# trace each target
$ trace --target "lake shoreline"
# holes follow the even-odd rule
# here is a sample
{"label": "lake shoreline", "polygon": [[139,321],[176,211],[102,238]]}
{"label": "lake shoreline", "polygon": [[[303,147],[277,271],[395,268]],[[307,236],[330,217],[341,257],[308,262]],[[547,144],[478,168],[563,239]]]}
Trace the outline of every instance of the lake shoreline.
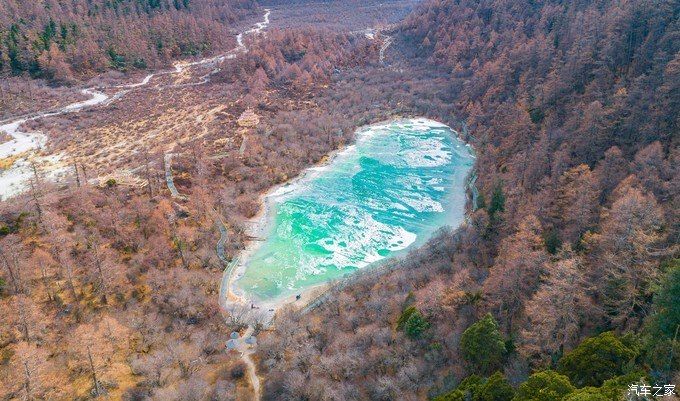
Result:
{"label": "lake shoreline", "polygon": [[[400,122],[405,120],[431,128],[445,128],[450,131],[452,137],[461,142],[467,149],[472,159],[476,158],[474,150],[470,144],[462,138],[461,134],[449,126],[432,119],[421,117],[413,117],[395,116],[395,117],[362,126],[356,128],[356,139],[352,142],[332,151],[319,162],[306,168],[293,178],[283,183],[275,185],[260,195],[259,201],[262,206],[256,215],[247,221],[246,233],[254,238],[261,239],[270,232],[274,222],[271,216],[275,201],[299,188],[300,183],[322,173],[334,162],[340,157],[354,149],[361,140],[371,136],[365,134],[375,128]],[[247,269],[249,260],[261,245],[258,240],[251,240],[246,243],[244,248],[237,257],[236,264],[225,269],[221,282],[221,286],[226,288],[226,292],[220,291],[226,299],[220,301],[224,301],[227,311],[230,304],[250,305],[264,312],[271,317],[283,306],[299,302],[302,308],[315,298],[314,294],[323,293],[335,280],[331,280],[302,289],[298,293],[276,297],[265,301],[249,298],[245,291],[238,287],[237,282],[244,274]],[[466,175],[465,183],[466,203],[469,198],[469,187],[474,184],[474,166]],[[459,225],[464,224],[468,213],[465,206],[464,218]],[[301,298],[296,300],[296,294]]]}

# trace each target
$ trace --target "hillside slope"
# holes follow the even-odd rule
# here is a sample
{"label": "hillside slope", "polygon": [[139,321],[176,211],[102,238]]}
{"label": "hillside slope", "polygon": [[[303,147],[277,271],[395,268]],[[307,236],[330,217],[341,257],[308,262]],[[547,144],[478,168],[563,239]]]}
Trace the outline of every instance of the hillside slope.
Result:
{"label": "hillside slope", "polygon": [[10,73],[16,75],[28,73],[35,77],[43,77],[66,83],[75,76],[100,72],[110,68],[121,70],[140,69],[155,67],[173,58],[192,56],[226,48],[234,41],[230,28],[233,23],[252,11],[255,2],[247,0],[222,1],[210,0],[150,0],[82,1],[64,2],[53,0],[32,1],[20,0],[11,0],[0,3],[0,73]]}
{"label": "hillside slope", "polygon": [[[293,311],[277,322],[276,332],[261,347],[262,366],[269,375],[265,399],[421,399],[442,393],[454,400],[473,390],[461,386],[459,395],[450,393],[465,376],[502,370],[513,385],[524,382],[533,370],[551,368],[570,374],[562,357],[586,338],[610,330],[636,337],[633,368],[608,371],[603,377],[613,377],[636,368],[652,374],[654,380],[669,382],[677,367],[657,359],[656,352],[672,354],[672,330],[658,331],[658,327],[677,327],[680,317],[665,312],[659,288],[672,287],[677,269],[680,176],[678,138],[680,98],[680,8],[677,1],[596,1],[592,2],[431,0],[422,4],[402,25],[399,42],[404,54],[415,54],[400,83],[416,93],[423,62],[438,73],[433,81],[441,90],[420,99],[409,112],[440,116],[452,104],[459,129],[471,134],[477,153],[478,184],[481,195],[467,225],[454,234],[444,232],[426,248],[406,258],[387,274],[370,275],[343,289],[324,305],[303,317]],[[480,363],[462,333],[477,320],[501,341],[497,352]],[[363,91],[381,90],[386,98],[393,98],[395,89],[378,79],[362,78]],[[575,386],[584,384],[570,376]]]}

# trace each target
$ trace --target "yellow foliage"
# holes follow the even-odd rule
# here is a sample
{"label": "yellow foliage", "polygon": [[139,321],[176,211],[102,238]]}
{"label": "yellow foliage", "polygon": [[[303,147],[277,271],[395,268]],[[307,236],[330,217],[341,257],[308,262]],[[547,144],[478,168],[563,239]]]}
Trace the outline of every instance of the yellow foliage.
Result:
{"label": "yellow foliage", "polygon": [[6,170],[10,168],[15,162],[18,158],[18,155],[15,155],[0,159],[0,170]]}

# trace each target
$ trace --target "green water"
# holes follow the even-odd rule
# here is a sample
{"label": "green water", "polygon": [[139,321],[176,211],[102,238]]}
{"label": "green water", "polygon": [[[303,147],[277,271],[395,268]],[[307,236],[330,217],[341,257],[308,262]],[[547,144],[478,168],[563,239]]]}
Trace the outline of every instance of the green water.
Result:
{"label": "green water", "polygon": [[449,128],[439,123],[424,119],[407,119],[369,126],[358,133],[356,144],[342,152],[327,166],[311,169],[301,180],[279,189],[267,197],[270,208],[264,240],[245,262],[245,273],[236,282],[236,290],[255,300],[270,300],[298,293],[305,288],[334,279],[403,253],[424,242],[440,227],[460,225],[464,217],[466,179],[475,159],[468,148]]}

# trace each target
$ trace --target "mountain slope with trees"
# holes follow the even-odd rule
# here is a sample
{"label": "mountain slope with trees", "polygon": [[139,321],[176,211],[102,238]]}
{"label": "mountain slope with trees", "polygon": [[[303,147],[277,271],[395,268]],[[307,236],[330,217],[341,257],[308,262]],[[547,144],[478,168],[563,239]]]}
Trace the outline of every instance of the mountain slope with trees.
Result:
{"label": "mountain slope with trees", "polygon": [[24,0],[10,0],[0,3],[0,73],[9,73],[14,75],[29,74],[34,77],[42,77],[61,82],[68,82],[76,76],[89,75],[110,69],[125,70],[156,68],[174,58],[205,54],[227,48],[235,42],[230,27],[237,21],[253,11],[255,3],[249,0],[220,1],[212,0],[148,0],[82,1],[64,2],[53,0],[30,1]]}
{"label": "mountain slope with trees", "polygon": [[[93,126],[109,130],[127,122],[133,135],[159,134],[157,144],[173,142],[167,132],[198,133],[175,147],[171,173],[183,199],[172,199],[166,188],[162,153],[142,149],[127,162],[145,186],[129,187],[111,177],[98,187],[89,183],[93,172],[76,159],[61,183],[52,185],[36,168],[29,192],[0,205],[0,399],[245,400],[254,392],[236,355],[223,352],[230,332],[244,329],[241,316],[219,310],[218,297],[222,265],[215,252],[218,220],[226,227],[225,253],[234,258],[247,242],[246,220],[257,213],[261,194],[351,141],[355,127],[396,116],[422,115],[450,125],[475,147],[478,195],[465,224],[456,230],[442,230],[421,248],[378,269],[361,272],[307,314],[291,308],[278,312],[272,331],[258,331],[257,362],[265,400],[493,400],[616,401],[632,383],[678,383],[680,310],[679,218],[680,8],[677,1],[427,0],[400,26],[373,36],[325,29],[320,18],[313,26],[269,31],[233,60],[225,60],[209,81],[196,85],[132,91],[113,105],[43,120],[52,143],[65,131],[77,141]],[[75,0],[71,2],[5,2],[0,17],[3,72],[12,73],[9,50],[22,52],[15,75],[27,72],[61,82],[40,68],[40,59],[61,59],[75,76],[109,68],[137,68],[177,56],[193,55],[196,43],[214,44],[226,35],[231,8],[247,13],[249,4],[192,0],[188,2]],[[64,42],[60,24],[73,20],[86,33],[75,46]],[[259,126],[241,134],[235,121],[248,108],[259,116]],[[90,48],[102,64],[77,64],[77,54]],[[180,83],[201,82],[205,69],[188,69]],[[160,41],[149,41],[148,31],[167,18]],[[193,37],[179,21],[206,21]],[[385,35],[394,39],[382,63],[378,57]],[[272,11],[272,24],[287,15],[283,7]],[[309,2],[310,10],[325,3]]]}
{"label": "mountain slope with trees", "polygon": [[[677,274],[680,212],[679,132],[680,98],[680,4],[676,1],[502,1],[432,0],[424,2],[402,25],[398,41],[405,55],[414,54],[410,66],[426,63],[439,74],[433,82],[444,88],[403,111],[441,118],[449,104],[453,107],[447,120],[469,135],[476,149],[479,196],[467,224],[454,233],[442,233],[425,248],[406,257],[385,274],[369,274],[337,292],[327,303],[305,316],[291,311],[277,323],[276,333],[261,346],[262,367],[269,375],[265,399],[421,399],[429,395],[452,401],[478,394],[460,382],[471,374],[488,375],[499,369],[514,387],[520,384],[514,400],[534,399],[555,385],[555,399],[618,399],[621,389],[636,381],[677,382],[678,346],[670,329],[680,326],[680,317],[669,308],[667,295]],[[404,314],[416,309],[428,327],[415,336],[399,327]],[[594,341],[605,349],[619,349],[614,360],[587,358]],[[395,95],[394,89],[375,79],[364,79],[365,86],[381,88],[386,99]],[[481,319],[490,321],[472,338],[466,334]],[[402,76],[402,86],[414,91],[418,81]],[[498,344],[496,351],[473,344]],[[586,379],[582,367],[592,368]]]}

